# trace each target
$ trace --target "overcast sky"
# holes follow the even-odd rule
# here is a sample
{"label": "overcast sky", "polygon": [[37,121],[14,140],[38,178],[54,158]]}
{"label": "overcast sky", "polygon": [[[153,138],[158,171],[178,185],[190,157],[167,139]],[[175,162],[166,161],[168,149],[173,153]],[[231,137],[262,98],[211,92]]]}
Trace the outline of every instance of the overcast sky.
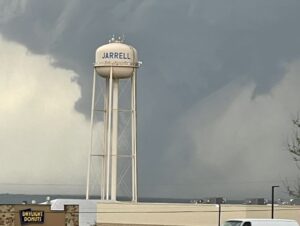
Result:
{"label": "overcast sky", "polygon": [[157,197],[196,198],[212,196],[223,196],[229,198],[270,197],[271,185],[281,185],[277,195],[285,196],[282,182],[286,177],[292,182],[299,173],[285,147],[292,130],[291,119],[300,111],[300,28],[300,0],[274,0],[270,1],[252,0],[100,0],[1,0],[0,5],[0,157],[0,192],[37,193],[85,193],[86,162],[88,150],[92,78],[95,48],[109,41],[112,34],[124,34],[127,42],[136,48],[143,63],[138,75],[138,134],[139,196]]}

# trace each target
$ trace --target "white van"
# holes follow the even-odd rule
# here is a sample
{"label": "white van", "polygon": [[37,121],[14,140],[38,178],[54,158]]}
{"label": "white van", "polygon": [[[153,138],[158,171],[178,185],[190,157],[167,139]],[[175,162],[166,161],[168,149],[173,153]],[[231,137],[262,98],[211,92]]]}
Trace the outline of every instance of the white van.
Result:
{"label": "white van", "polygon": [[299,225],[296,220],[282,219],[230,219],[232,220],[228,220],[222,225],[225,226],[299,226]]}

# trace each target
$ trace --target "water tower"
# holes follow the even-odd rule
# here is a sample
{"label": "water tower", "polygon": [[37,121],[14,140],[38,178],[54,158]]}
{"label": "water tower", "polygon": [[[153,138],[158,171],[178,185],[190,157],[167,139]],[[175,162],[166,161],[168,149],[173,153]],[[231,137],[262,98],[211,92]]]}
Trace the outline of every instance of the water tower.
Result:
{"label": "water tower", "polygon": [[[137,69],[141,64],[138,60],[136,49],[129,45],[125,44],[121,38],[116,39],[113,37],[108,44],[99,47],[96,51],[96,61],[94,65],[93,86],[91,118],[91,144],[88,162],[87,184],[86,191],[86,199],[89,199],[90,194],[90,185],[93,178],[91,178],[91,161],[94,157],[92,140],[94,128],[94,117],[99,111],[95,109],[96,83],[98,77],[105,83],[105,92],[103,92],[103,107],[102,111],[103,115],[103,142],[102,149],[99,156],[101,163],[101,177],[100,181],[101,199],[115,201],[117,198],[117,190],[119,177],[118,172],[118,159],[122,157],[119,153],[118,137],[119,119],[119,115],[122,111],[126,111],[130,113],[130,126],[131,136],[129,136],[131,152],[126,156],[130,159],[131,177],[131,191],[132,201],[137,201],[137,176],[136,123],[136,85]],[[130,97],[128,109],[119,109],[119,88],[121,80],[130,80]]]}

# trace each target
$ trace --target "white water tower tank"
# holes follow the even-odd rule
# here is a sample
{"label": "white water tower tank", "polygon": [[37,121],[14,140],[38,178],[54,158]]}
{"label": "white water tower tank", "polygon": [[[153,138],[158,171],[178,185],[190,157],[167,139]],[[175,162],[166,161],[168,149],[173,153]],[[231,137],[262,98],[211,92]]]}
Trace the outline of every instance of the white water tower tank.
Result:
{"label": "white water tower tank", "polygon": [[135,48],[129,45],[123,43],[120,39],[116,40],[113,38],[110,43],[99,47],[96,51],[96,58],[95,69],[97,74],[103,77],[109,78],[111,67],[112,69],[112,76],[117,79],[128,78],[133,75],[134,68],[139,67],[138,57],[137,56],[137,52]]}

